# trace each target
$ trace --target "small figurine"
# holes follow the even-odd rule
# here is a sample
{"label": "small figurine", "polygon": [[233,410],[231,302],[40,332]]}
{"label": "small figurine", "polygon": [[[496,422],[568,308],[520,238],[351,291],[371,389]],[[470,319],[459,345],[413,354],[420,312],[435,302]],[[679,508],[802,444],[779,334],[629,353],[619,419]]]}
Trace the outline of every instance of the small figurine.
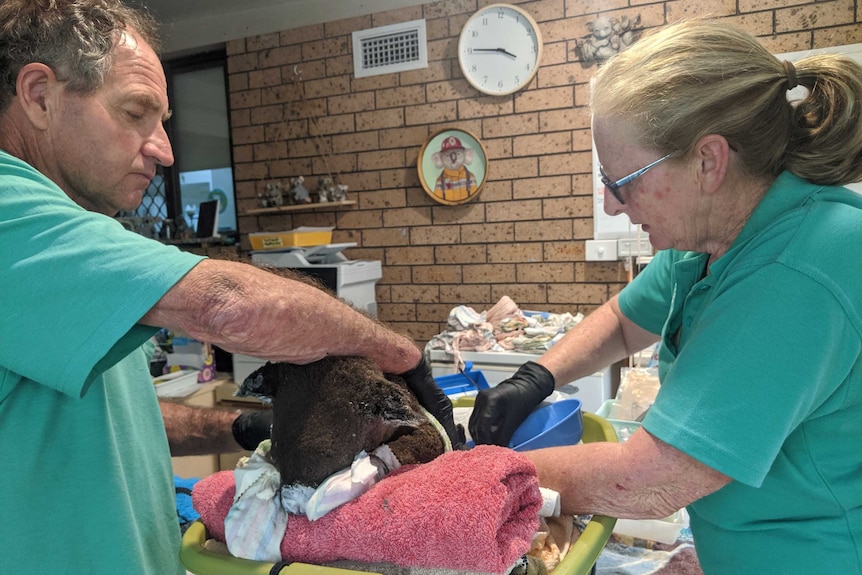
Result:
{"label": "small figurine", "polygon": [[296,204],[311,203],[312,201],[309,191],[303,186],[304,176],[297,176],[291,180],[291,197],[292,203]]}
{"label": "small figurine", "polygon": [[640,24],[640,14],[632,21],[627,16],[623,16],[620,21],[616,18],[598,17],[595,21],[585,24],[591,33],[582,40],[577,40],[577,53],[585,64],[596,62],[601,63],[617,53],[624,50],[638,39],[640,34],[635,31],[635,27]]}
{"label": "small figurine", "polygon": [[346,200],[347,195],[348,186],[343,184],[337,184],[334,191],[332,195],[332,200],[340,202]]}
{"label": "small figurine", "polygon": [[260,205],[264,208],[273,207],[278,207],[284,205],[284,199],[281,182],[267,183],[263,194],[258,196]]}
{"label": "small figurine", "polygon": [[319,197],[319,202],[323,203],[331,201],[335,193],[335,185],[331,176],[321,176],[318,180],[318,188],[317,192]]}

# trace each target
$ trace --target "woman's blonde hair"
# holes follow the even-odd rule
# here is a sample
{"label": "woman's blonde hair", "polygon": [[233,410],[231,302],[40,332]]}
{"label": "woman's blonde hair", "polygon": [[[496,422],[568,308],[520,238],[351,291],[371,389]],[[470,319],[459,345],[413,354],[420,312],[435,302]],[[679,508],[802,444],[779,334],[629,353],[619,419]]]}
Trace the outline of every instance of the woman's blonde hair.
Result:
{"label": "woman's blonde hair", "polygon": [[[619,118],[641,135],[640,145],[663,154],[685,155],[706,134],[721,134],[738,153],[746,174],[756,178],[773,178],[784,169],[819,184],[844,184],[862,180],[862,67],[847,57],[831,54],[812,56],[791,64],[779,60],[747,33],[720,21],[691,20],[666,27],[611,58],[599,71],[592,90],[592,114]],[[788,103],[787,90],[796,82],[809,92],[800,102]]]}

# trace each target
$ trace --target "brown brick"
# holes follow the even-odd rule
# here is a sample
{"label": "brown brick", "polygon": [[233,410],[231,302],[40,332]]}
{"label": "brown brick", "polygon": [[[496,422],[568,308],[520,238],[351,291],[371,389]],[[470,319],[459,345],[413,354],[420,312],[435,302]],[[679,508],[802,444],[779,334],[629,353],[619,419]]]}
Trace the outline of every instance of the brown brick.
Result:
{"label": "brown brick", "polygon": [[446,319],[451,308],[448,304],[418,302],[416,307],[417,311],[417,320],[429,322],[440,322],[440,327],[431,335],[435,335],[443,329],[442,321]]}
{"label": "brown brick", "polygon": [[564,131],[545,134],[518,136],[513,139],[513,150],[515,156],[529,156],[536,155],[537,150],[542,150],[542,155],[549,154],[570,152],[572,148],[572,139],[570,131]]}
{"label": "brown brick", "polygon": [[854,23],[854,0],[836,0],[819,2],[798,7],[775,10],[775,31],[779,33],[792,31],[800,29],[812,29]]}
{"label": "brown brick", "polygon": [[421,303],[435,303],[439,301],[439,287],[431,285],[404,285],[400,286],[393,286],[391,290],[392,302]]}
{"label": "brown brick", "polygon": [[385,322],[402,321],[412,321],[416,319],[416,313],[415,304],[394,303],[378,304],[378,319]]}
{"label": "brown brick", "polygon": [[380,130],[380,144],[382,148],[398,147],[419,146],[425,143],[428,138],[428,128],[424,126],[415,126],[411,127],[405,127],[386,129]]}
{"label": "brown brick", "polygon": [[535,242],[529,243],[515,243],[489,244],[487,247],[488,256],[487,261],[490,263],[506,263],[529,262],[542,261],[542,247],[541,243]]}
{"label": "brown brick", "polygon": [[380,283],[396,285],[401,284],[412,283],[411,272],[412,268],[409,266],[396,266],[388,265],[383,268]]}
{"label": "brown brick", "polygon": [[356,113],[356,130],[362,131],[369,130],[378,130],[386,128],[398,128],[404,126],[404,110],[401,108],[393,108],[384,110]]}
{"label": "brown brick", "polygon": [[593,214],[593,196],[570,196],[563,198],[552,198],[544,200],[542,206],[542,210],[543,218],[547,220],[563,218],[591,217]]}
{"label": "brown brick", "polygon": [[247,91],[234,92],[229,95],[229,102],[231,109],[249,108],[259,106],[261,103],[261,90],[245,90]]}
{"label": "brown brick", "polygon": [[322,59],[351,53],[350,52],[350,37],[340,36],[339,37],[327,38],[321,40],[306,42],[302,44],[302,59],[305,61]]}
{"label": "brown brick", "polygon": [[396,207],[402,207],[406,205],[406,200],[404,193],[389,189],[383,190],[373,190],[362,192],[360,200],[360,207],[363,209],[372,209]]}
{"label": "brown brick", "polygon": [[538,126],[538,115],[529,113],[523,114],[510,115],[493,118],[488,118],[483,121],[483,130],[482,137],[489,138],[535,133]]}
{"label": "brown brick", "polygon": [[398,246],[409,245],[409,230],[405,228],[380,228],[378,229],[367,229],[362,231],[362,245],[367,246]]}
{"label": "brown brick", "polygon": [[303,138],[309,136],[308,125],[308,120],[297,120],[281,122],[265,126],[265,141],[282,140],[287,140],[297,138]]}
{"label": "brown brick", "polygon": [[241,109],[237,110],[230,111],[230,123],[231,127],[244,127],[250,125],[251,121],[251,113],[250,109]]}
{"label": "brown brick", "polygon": [[563,108],[568,108],[574,105],[574,90],[572,86],[563,86],[559,87],[536,90],[532,90],[520,93],[515,99],[515,109],[516,113],[525,113],[543,110]]}
{"label": "brown brick", "polygon": [[460,240],[460,227],[456,225],[436,225],[432,226],[422,226],[410,228],[410,240],[412,245],[436,245],[457,244]]}
{"label": "brown brick", "polygon": [[495,202],[486,206],[486,221],[490,222],[511,221],[538,220],[542,217],[542,200],[518,200],[506,202]]}
{"label": "brown brick", "polygon": [[283,106],[279,104],[278,105],[266,106],[259,106],[251,109],[250,116],[250,120],[251,124],[270,124],[280,122],[284,119]]}
{"label": "brown brick", "polygon": [[286,157],[286,146],[285,142],[270,142],[268,143],[258,144],[254,145],[254,159],[257,161],[282,158]]}
{"label": "brown brick", "polygon": [[572,221],[565,219],[540,222],[515,222],[515,240],[520,242],[523,241],[539,241],[562,240],[572,239]]}
{"label": "brown brick", "polygon": [[230,74],[234,74],[240,72],[245,72],[257,69],[258,67],[258,53],[243,53],[233,56],[229,56],[227,59],[227,72]]}
{"label": "brown brick", "polygon": [[466,224],[485,221],[485,203],[469,202],[468,203],[454,206],[445,206],[435,205],[433,208],[433,221],[435,225],[451,223]]}
{"label": "brown brick", "polygon": [[430,208],[408,208],[392,208],[388,209],[384,212],[383,223],[383,227],[416,226],[428,226],[431,221],[431,212]]}
{"label": "brown brick", "polygon": [[412,266],[412,282],[419,284],[445,284],[462,283],[462,266],[458,265],[433,265],[429,266]]}
{"label": "brown brick", "polygon": [[426,68],[411,70],[399,73],[399,85],[406,86],[416,84],[420,84],[425,85],[432,82],[438,82],[452,78],[451,77],[449,62],[433,61],[428,63]]}
{"label": "brown brick", "polygon": [[379,182],[379,175],[375,172],[358,172],[347,174],[342,173],[341,182],[349,186],[348,195],[353,191],[362,191],[369,190],[376,191],[380,189]]}
{"label": "brown brick", "polygon": [[451,122],[457,119],[457,101],[420,105],[415,105],[406,107],[405,112],[405,125],[412,126],[419,124],[423,124],[443,122]]}
{"label": "brown brick", "polygon": [[540,158],[530,157],[528,158],[498,159],[491,165],[492,175],[494,179],[531,178],[539,175],[538,167]]}
{"label": "brown brick", "polygon": [[468,88],[468,83],[462,79],[455,79],[436,82],[430,82],[425,85],[426,95],[426,99],[428,103],[443,101],[463,99],[463,95]]}
{"label": "brown brick", "polygon": [[435,263],[440,264],[479,263],[487,262],[486,250],[486,246],[479,244],[462,245],[456,244],[451,245],[435,246]]}
{"label": "brown brick", "polygon": [[514,199],[541,198],[547,198],[557,196],[570,196],[572,191],[571,177],[566,175],[559,175],[520,179],[516,181],[514,186],[513,195]]}
{"label": "brown brick", "polygon": [[583,241],[563,241],[559,242],[548,242],[544,243],[544,261],[548,262],[559,261],[583,261],[585,258],[585,245]]}
{"label": "brown brick", "polygon": [[509,115],[514,112],[514,105],[513,100],[508,98],[489,97],[477,97],[460,99],[458,103],[458,114],[460,118],[499,117],[497,116]]}
{"label": "brown brick", "polygon": [[600,304],[605,302],[608,298],[608,292],[607,285],[603,284],[554,284],[548,285],[547,294],[548,303],[570,302],[580,304]]}
{"label": "brown brick", "polygon": [[457,286],[443,285],[440,286],[440,301],[445,303],[458,304],[467,301],[478,301],[487,302],[490,298],[490,286],[479,284],[474,284],[470,285],[455,285]]}
{"label": "brown brick", "polygon": [[262,68],[280,67],[289,64],[296,64],[302,61],[302,57],[301,48],[297,45],[294,46],[276,47],[264,51],[259,54],[259,61]]}
{"label": "brown brick", "polygon": [[573,152],[568,154],[564,154],[546,155],[539,158],[539,173],[543,176],[577,173],[591,172],[592,168],[592,156],[590,152]]}
{"label": "brown brick", "polygon": [[262,126],[253,126],[251,127],[240,127],[232,129],[232,140],[234,145],[252,144],[264,141],[264,130]]}
{"label": "brown brick", "polygon": [[[504,296],[507,296],[517,303],[521,309],[524,309],[523,303],[528,302],[539,302],[543,303],[547,302],[547,286],[544,284],[528,283],[517,282],[519,283],[496,284],[491,286],[492,299],[497,301]],[[536,311],[545,311],[544,305]],[[535,306],[527,309],[536,310]]]}
{"label": "brown brick", "polygon": [[357,157],[358,163],[359,170],[377,170],[405,167],[405,153],[403,149],[392,149],[390,150],[384,150],[359,153]]}
{"label": "brown brick", "polygon": [[426,102],[425,93],[425,88],[422,86],[407,86],[395,88],[378,90],[376,94],[376,103],[378,109],[400,106],[409,106],[418,104],[422,104]]}
{"label": "brown brick", "polygon": [[463,265],[463,280],[465,284],[480,283],[488,283],[492,284],[503,283],[512,283],[517,281],[514,264],[477,264],[473,265]]}
{"label": "brown brick", "polygon": [[233,56],[244,53],[246,50],[246,44],[245,39],[241,38],[241,39],[228,40],[225,44],[226,54],[229,56]]}
{"label": "brown brick", "polygon": [[312,172],[310,158],[298,158],[293,159],[270,161],[269,166],[270,174],[274,177],[295,177],[301,175],[305,177]]}
{"label": "brown brick", "polygon": [[373,92],[367,92],[363,93],[334,96],[328,98],[328,103],[329,113],[334,114],[342,114],[363,111],[373,109],[374,103],[374,96]]}
{"label": "brown brick", "polygon": [[539,114],[539,130],[542,132],[551,132],[555,131],[588,128],[590,127],[590,112],[588,108],[569,108],[560,110],[544,111]]}
{"label": "brown brick", "polygon": [[624,282],[627,278],[627,274],[621,262],[585,262],[583,268],[583,274],[577,279],[584,282],[603,282],[607,283],[614,282]]}
{"label": "brown brick", "polygon": [[575,268],[573,263],[569,262],[554,262],[552,263],[518,263],[516,267],[517,281],[527,283],[535,283],[539,282],[550,283],[571,283],[575,281]]}
{"label": "brown brick", "polygon": [[229,92],[236,92],[246,90],[249,88],[249,72],[242,72],[244,73],[230,74],[228,76],[228,88]]}
{"label": "brown brick", "polygon": [[332,149],[334,153],[338,153],[362,151],[374,150],[378,149],[378,134],[375,132],[368,132],[364,133],[360,133],[340,135],[335,135],[331,137],[332,141]]}
{"label": "brown brick", "polygon": [[357,229],[378,228],[382,226],[383,218],[383,214],[381,210],[355,210],[347,212],[339,212],[338,217],[338,224],[339,228],[353,228]]}
{"label": "brown brick", "polygon": [[387,249],[385,263],[388,266],[434,264],[434,247],[430,246],[407,246],[405,247],[395,247]]}
{"label": "brown brick", "polygon": [[470,224],[461,226],[461,239],[463,243],[477,243],[510,242],[515,240],[515,223],[507,222],[493,224]]}
{"label": "brown brick", "polygon": [[359,78],[352,78],[351,89],[352,93],[360,93],[366,91],[371,91],[397,87],[398,85],[398,74],[384,74]]}

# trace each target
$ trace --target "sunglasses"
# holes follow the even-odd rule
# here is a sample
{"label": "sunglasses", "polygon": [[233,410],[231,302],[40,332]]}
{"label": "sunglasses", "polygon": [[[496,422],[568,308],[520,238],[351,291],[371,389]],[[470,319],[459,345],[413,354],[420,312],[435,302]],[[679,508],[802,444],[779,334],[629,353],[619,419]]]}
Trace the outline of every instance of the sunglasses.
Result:
{"label": "sunglasses", "polygon": [[600,164],[599,169],[601,176],[601,181],[604,186],[609,189],[619,203],[624,204],[626,203],[619,191],[621,187],[631,182],[644,174],[651,169],[672,156],[669,154],[661,158],[634,172],[616,181],[612,181]]}

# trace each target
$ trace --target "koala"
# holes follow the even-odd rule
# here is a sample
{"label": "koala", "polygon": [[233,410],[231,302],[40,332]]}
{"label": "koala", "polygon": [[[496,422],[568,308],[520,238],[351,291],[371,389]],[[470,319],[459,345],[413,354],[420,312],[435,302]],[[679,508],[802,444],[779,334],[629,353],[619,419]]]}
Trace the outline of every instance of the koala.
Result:
{"label": "koala", "polygon": [[268,363],[248,376],[243,386],[272,397],[273,411],[270,458],[280,473],[283,485],[302,485],[315,488],[332,473],[348,467],[360,451],[370,452],[385,442],[402,465],[428,462],[444,452],[445,443],[437,429],[423,413],[417,399],[401,377],[385,375],[369,358],[357,356],[338,357],[332,356],[303,366],[282,362]]}

